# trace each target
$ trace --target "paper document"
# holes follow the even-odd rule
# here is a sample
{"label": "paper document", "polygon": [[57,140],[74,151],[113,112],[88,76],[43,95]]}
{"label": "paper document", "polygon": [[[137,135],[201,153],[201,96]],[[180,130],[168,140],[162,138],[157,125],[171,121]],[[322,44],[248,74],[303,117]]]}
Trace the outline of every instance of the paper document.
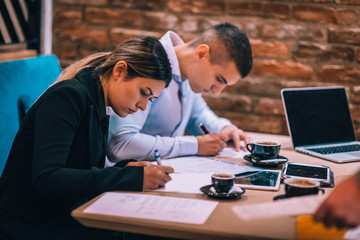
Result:
{"label": "paper document", "polygon": [[115,216],[136,218],[185,223],[194,224],[203,224],[207,219],[218,204],[218,202],[212,201],[161,196],[130,193],[108,192],[84,210],[85,213],[89,213]]}
{"label": "paper document", "polygon": [[358,228],[351,229],[347,231],[343,238],[346,239],[360,239],[360,227],[356,227]]}
{"label": "paper document", "polygon": [[240,218],[247,220],[278,217],[289,216],[307,215],[312,214],[316,211],[317,208],[324,199],[326,197],[323,195],[313,195],[311,196],[297,197],[271,202],[257,204],[253,204],[240,206],[235,206],[231,208],[236,214]]}
{"label": "paper document", "polygon": [[165,187],[155,190],[156,191],[174,192],[193,193],[202,193],[200,190],[201,187],[207,185],[211,184],[211,177],[212,173],[199,173],[201,174],[195,173],[185,174],[177,173],[173,173],[175,174],[170,174],[172,180],[166,183]]}
{"label": "paper document", "polygon": [[205,173],[216,172],[236,174],[250,171],[254,171],[258,170],[260,171],[263,169],[248,166],[229,162],[207,157],[192,156],[190,157],[184,157],[168,159],[164,159],[161,164],[173,167],[176,173]]}
{"label": "paper document", "polygon": [[225,157],[234,158],[238,158],[243,159],[243,157],[247,154],[249,154],[249,152],[244,152],[246,151],[241,150],[238,152],[233,148],[225,147],[227,148],[224,148],[222,152],[220,152],[215,156]]}

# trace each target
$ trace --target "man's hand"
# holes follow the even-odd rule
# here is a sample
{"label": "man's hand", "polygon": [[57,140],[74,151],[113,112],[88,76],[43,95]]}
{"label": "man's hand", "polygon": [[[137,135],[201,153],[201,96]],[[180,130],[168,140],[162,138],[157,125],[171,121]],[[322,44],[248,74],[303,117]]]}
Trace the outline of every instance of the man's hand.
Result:
{"label": "man's hand", "polygon": [[[221,133],[225,134],[228,138],[228,140],[233,140],[235,147],[236,151],[240,151],[240,141],[243,140],[245,145],[251,142],[251,138],[240,129],[232,125],[231,126],[227,126],[222,129],[221,132]],[[245,151],[247,151],[246,149],[245,147]]]}
{"label": "man's hand", "polygon": [[314,216],[314,220],[323,222],[328,228],[334,225],[340,228],[348,227],[351,228],[360,225],[360,187],[354,175],[337,186],[333,191],[321,205],[317,210]]}
{"label": "man's hand", "polygon": [[206,135],[198,136],[196,137],[198,142],[198,150],[197,154],[205,156],[210,155],[216,155],[217,153],[222,151],[226,146],[226,142],[228,138],[225,134],[219,133],[211,133]]}
{"label": "man's hand", "polygon": [[169,166],[157,165],[153,165],[144,167],[143,189],[155,189],[157,188],[165,185],[165,183],[171,180],[171,177],[168,175],[174,172],[173,168]]}

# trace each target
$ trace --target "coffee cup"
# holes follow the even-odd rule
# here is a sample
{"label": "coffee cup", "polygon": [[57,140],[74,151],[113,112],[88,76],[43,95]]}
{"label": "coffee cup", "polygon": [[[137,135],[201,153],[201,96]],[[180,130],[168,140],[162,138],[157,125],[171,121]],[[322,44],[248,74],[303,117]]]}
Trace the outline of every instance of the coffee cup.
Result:
{"label": "coffee cup", "polygon": [[285,188],[285,193],[286,197],[292,197],[308,195],[317,194],[318,194],[320,190],[324,195],[324,189],[320,188],[320,182],[315,180],[304,179],[298,178],[288,178],[284,180]]}
{"label": "coffee cup", "polygon": [[271,140],[257,140],[250,143],[249,142],[246,146],[247,150],[251,153],[252,157],[256,160],[267,159],[273,159],[277,157],[278,157],[280,151],[281,145],[281,143],[277,141]]}
{"label": "coffee cup", "polygon": [[234,185],[234,181],[235,177],[234,174],[222,173],[213,173],[211,177],[212,181],[212,185],[216,192],[219,193],[227,193],[231,190]]}

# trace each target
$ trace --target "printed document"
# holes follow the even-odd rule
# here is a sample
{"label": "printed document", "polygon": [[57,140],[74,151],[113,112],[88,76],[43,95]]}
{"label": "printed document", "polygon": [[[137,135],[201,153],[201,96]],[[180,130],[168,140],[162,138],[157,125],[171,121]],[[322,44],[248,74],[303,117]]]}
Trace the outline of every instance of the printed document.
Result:
{"label": "printed document", "polygon": [[360,227],[356,227],[358,228],[350,229],[346,232],[346,233],[343,238],[346,239],[352,239],[352,240],[356,239],[356,240],[360,239]]}
{"label": "printed document", "polygon": [[187,174],[187,173],[183,174],[179,173],[170,174],[172,180],[166,183],[164,187],[154,190],[157,191],[173,192],[192,193],[202,193],[200,190],[201,187],[206,185],[210,185],[211,183],[211,177],[212,173],[191,173]]}
{"label": "printed document", "polygon": [[173,167],[176,173],[212,173],[217,172],[235,174],[251,171],[260,171],[263,169],[248,166],[225,161],[212,158],[208,157],[193,156],[189,157],[183,157],[167,159],[163,159],[162,164],[164,165]]}
{"label": "printed document", "polygon": [[192,199],[173,197],[139,194],[131,193],[111,192],[107,192],[83,211],[86,213],[98,214],[116,216],[165,221],[194,224],[204,224],[219,202],[214,201]]}
{"label": "printed document", "polygon": [[312,196],[297,197],[271,202],[262,203],[256,204],[252,204],[232,207],[232,209],[236,214],[240,218],[247,220],[268,218],[288,216],[308,215],[314,213],[325,197],[324,195],[310,195]]}

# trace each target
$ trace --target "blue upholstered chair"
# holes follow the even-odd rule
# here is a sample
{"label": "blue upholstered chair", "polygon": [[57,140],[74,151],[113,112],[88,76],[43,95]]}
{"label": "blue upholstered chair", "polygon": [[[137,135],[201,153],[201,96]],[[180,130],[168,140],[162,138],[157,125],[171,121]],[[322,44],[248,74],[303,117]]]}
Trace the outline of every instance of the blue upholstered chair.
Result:
{"label": "blue upholstered chair", "polygon": [[26,112],[31,106],[34,101],[53,83],[61,72],[57,57],[53,55],[48,55],[46,56],[40,56],[33,58],[24,59],[5,62],[0,62],[0,175],[1,175],[4,167],[14,138],[18,130],[20,124]]}

